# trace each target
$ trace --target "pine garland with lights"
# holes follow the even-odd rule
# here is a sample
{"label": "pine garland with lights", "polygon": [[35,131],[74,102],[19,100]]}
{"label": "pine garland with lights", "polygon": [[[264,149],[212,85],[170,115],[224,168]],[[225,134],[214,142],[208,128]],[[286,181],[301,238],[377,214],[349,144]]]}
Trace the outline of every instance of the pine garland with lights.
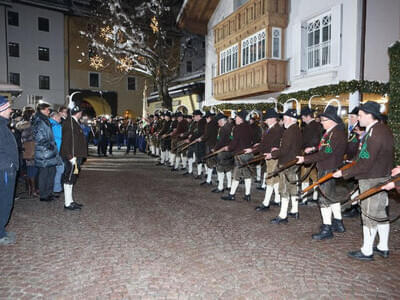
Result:
{"label": "pine garland with lights", "polygon": [[389,106],[388,123],[392,131],[394,136],[395,150],[395,160],[396,164],[400,164],[400,41],[398,41],[389,48],[390,63],[389,64],[390,81],[389,99],[390,97]]}
{"label": "pine garland with lights", "polygon": [[293,93],[286,94],[282,94],[278,97],[278,101],[282,103],[291,98],[294,98],[298,100],[308,100],[311,96],[316,95],[323,97],[333,95],[338,95],[346,93],[353,93],[359,91],[362,93],[372,93],[384,96],[389,90],[389,83],[384,83],[376,81],[354,80],[350,81],[341,81],[337,84],[321,86],[314,88],[309,89],[305,91],[300,91]]}
{"label": "pine garland with lights", "polygon": [[[348,93],[353,93],[357,91],[364,93],[371,93],[381,95],[383,96],[389,92],[389,83],[384,83],[376,81],[366,81],[352,80],[350,81],[341,81],[337,84],[327,85],[287,94],[282,94],[278,96],[278,102],[283,103],[289,99],[294,98],[298,100],[308,100],[311,96],[316,95],[322,97],[338,95]],[[249,111],[254,110],[263,111],[275,106],[271,103],[266,103],[246,104],[225,103],[214,106],[219,109],[224,110],[233,110],[244,109]],[[209,110],[211,107],[205,107],[204,110]]]}

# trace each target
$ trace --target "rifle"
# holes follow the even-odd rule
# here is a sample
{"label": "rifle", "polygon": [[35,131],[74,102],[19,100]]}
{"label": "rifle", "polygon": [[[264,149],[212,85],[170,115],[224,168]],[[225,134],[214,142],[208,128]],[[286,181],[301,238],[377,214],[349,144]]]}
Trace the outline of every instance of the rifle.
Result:
{"label": "rifle", "polygon": [[191,142],[192,143],[187,144],[183,147],[179,150],[181,151],[184,151],[185,150],[192,145],[196,144],[197,143],[198,143],[197,139]]}
{"label": "rifle", "polygon": [[393,182],[397,182],[400,181],[400,175],[396,175],[395,177],[390,178],[390,179],[371,188],[358,195],[358,196],[351,200],[352,201],[362,201],[371,196],[382,191],[382,187],[389,183]]}
{"label": "rifle", "polygon": [[247,162],[247,163],[240,166],[238,167],[241,168],[246,167],[254,163],[264,160],[265,158],[264,154],[261,154],[256,156],[251,160]]}
{"label": "rifle", "polygon": [[188,145],[188,143],[184,143],[180,145],[175,147],[175,148],[172,149],[172,151],[175,151],[182,147],[183,147],[187,145]]}
{"label": "rifle", "polygon": [[297,164],[297,158],[294,159],[288,162],[284,165],[282,167],[278,168],[272,172],[268,173],[266,177],[268,179],[274,176],[275,176],[284,170],[293,166]]}
{"label": "rifle", "polygon": [[[244,154],[245,154],[245,149],[242,150],[233,156],[238,156]],[[256,144],[252,147],[249,148],[252,149],[253,152],[257,147],[259,144],[258,142],[257,144]],[[252,151],[251,153],[253,153]]]}
{"label": "rifle", "polygon": [[[309,186],[303,190],[302,189],[302,193],[306,193],[311,190],[318,185],[319,185],[325,182],[333,177],[333,175],[336,171],[335,172],[331,172],[322,177],[316,182]],[[341,168],[338,170],[342,171],[346,170],[352,167],[356,164],[356,160],[352,162],[345,165]]]}
{"label": "rifle", "polygon": [[222,148],[216,151],[212,152],[207,155],[204,156],[201,160],[203,161],[216,155],[219,153],[224,152],[224,147],[222,147]]}

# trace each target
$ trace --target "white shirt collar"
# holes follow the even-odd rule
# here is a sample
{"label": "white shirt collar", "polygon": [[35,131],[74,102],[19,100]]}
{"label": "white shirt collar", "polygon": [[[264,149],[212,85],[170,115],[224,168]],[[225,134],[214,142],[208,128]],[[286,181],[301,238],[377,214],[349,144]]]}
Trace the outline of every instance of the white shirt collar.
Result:
{"label": "white shirt collar", "polygon": [[366,132],[368,132],[372,126],[374,126],[377,122],[378,124],[378,120],[375,120],[375,121],[366,127]]}
{"label": "white shirt collar", "polygon": [[328,133],[333,130],[333,127],[334,129],[337,125],[337,124],[333,126],[326,130],[326,133]]}

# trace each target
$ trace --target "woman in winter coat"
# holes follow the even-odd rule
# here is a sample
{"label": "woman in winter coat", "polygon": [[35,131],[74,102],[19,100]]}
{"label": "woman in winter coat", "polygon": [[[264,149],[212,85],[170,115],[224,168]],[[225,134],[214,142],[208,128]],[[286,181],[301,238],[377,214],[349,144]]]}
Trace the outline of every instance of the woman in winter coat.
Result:
{"label": "woman in winter coat", "polygon": [[54,179],[56,171],[56,167],[60,161],[53,133],[49,119],[50,109],[50,105],[46,103],[39,103],[37,107],[37,111],[33,118],[32,125],[34,141],[35,141],[35,157],[34,155],[35,165],[39,171],[39,192],[41,201],[49,201],[53,200],[53,194]]}

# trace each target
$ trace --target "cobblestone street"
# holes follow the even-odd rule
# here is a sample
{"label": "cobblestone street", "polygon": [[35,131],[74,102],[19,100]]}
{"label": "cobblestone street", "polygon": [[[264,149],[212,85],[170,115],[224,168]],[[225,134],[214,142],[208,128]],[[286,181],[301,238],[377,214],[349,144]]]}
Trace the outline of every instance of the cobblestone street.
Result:
{"label": "cobblestone street", "polygon": [[267,212],[255,212],[254,207],[264,198],[264,192],[253,189],[251,203],[242,201],[243,185],[238,188],[237,201],[227,202],[220,200],[220,194],[209,193],[212,188],[199,185],[200,181],[171,172],[169,168],[155,166],[156,161],[141,153],[127,157],[117,152],[114,157],[104,158],[90,157],[83,169],[74,192],[75,200],[85,205],[81,211],[64,211],[63,197],[48,204],[36,199],[17,199],[8,229],[17,234],[17,244],[0,248],[0,299],[235,299],[373,299],[397,299],[400,285],[400,232],[398,223],[392,226],[390,242],[390,256],[387,260],[376,255],[373,262],[361,262],[349,259],[346,252],[359,249],[362,238],[359,218],[345,219],[346,233],[336,234],[334,239],[320,242],[311,240],[311,234],[316,232],[320,225],[320,215],[317,206],[300,207],[300,220],[290,219],[288,225],[270,225],[269,220],[278,214],[279,206]]}

